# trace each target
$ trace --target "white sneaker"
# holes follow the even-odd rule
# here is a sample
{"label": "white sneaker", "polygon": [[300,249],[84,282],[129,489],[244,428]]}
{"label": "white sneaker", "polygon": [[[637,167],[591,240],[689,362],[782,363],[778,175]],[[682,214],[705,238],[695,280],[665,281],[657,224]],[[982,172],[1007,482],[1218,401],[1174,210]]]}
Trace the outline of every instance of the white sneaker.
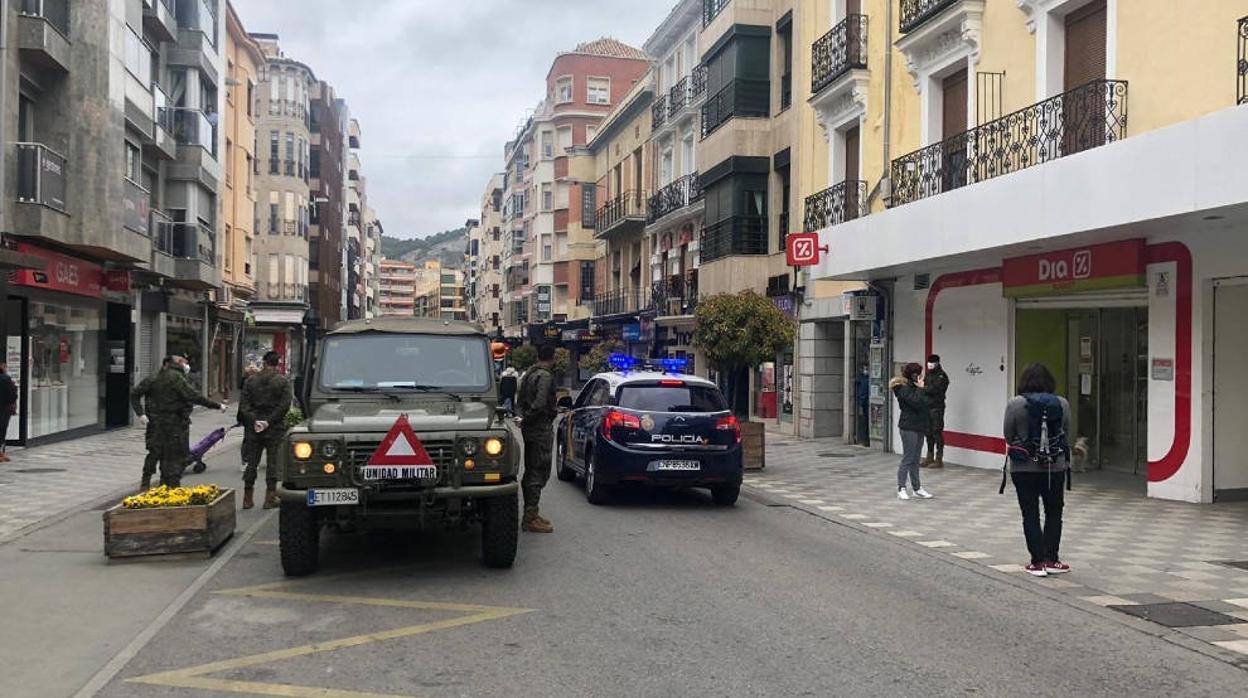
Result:
{"label": "white sneaker", "polygon": [[898,492],[897,496],[899,500],[906,501],[910,499],[910,497],[907,492],[905,488],[900,488]]}
{"label": "white sneaker", "polygon": [[921,488],[914,491],[914,496],[924,499],[929,499],[933,498],[933,495],[924,489]]}

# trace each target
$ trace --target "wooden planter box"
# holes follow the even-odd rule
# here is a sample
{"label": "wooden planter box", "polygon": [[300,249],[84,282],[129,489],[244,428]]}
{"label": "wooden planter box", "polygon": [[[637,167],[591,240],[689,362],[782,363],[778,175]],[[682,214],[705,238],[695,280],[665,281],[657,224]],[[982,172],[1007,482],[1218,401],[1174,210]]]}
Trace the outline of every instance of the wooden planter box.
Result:
{"label": "wooden planter box", "polygon": [[210,504],[170,508],[126,510],[120,503],[103,512],[105,554],[111,558],[169,554],[202,553],[209,556],[234,534],[236,522],[235,494],[233,489],[225,489]]}
{"label": "wooden planter box", "polygon": [[741,421],[740,426],[742,432],[743,464],[745,470],[762,470],[765,466],[765,425],[761,422]]}

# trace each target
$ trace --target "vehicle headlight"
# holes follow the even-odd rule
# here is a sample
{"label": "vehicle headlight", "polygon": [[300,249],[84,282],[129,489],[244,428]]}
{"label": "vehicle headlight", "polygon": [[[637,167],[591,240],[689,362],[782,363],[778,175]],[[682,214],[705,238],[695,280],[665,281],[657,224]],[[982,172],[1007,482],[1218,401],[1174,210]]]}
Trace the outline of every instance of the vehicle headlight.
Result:
{"label": "vehicle headlight", "polygon": [[463,455],[470,457],[476,454],[478,445],[476,439],[460,439],[460,449]]}
{"label": "vehicle headlight", "polygon": [[320,444],[320,455],[324,458],[328,460],[336,458],[339,452],[339,443],[336,441],[325,441]]}
{"label": "vehicle headlight", "polygon": [[314,450],[313,445],[308,442],[298,442],[293,445],[293,453],[295,457],[300,460],[307,460],[312,457]]}
{"label": "vehicle headlight", "polygon": [[486,438],[484,442],[484,450],[487,455],[492,456],[499,456],[504,451],[504,444],[502,440],[496,437]]}

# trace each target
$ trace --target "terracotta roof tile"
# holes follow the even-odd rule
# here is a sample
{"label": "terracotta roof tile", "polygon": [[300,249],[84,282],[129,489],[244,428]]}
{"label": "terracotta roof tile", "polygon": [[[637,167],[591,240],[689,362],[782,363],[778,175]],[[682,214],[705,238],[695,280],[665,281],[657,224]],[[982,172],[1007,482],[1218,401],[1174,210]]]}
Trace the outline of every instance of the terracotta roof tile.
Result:
{"label": "terracotta roof tile", "polygon": [[610,57],[648,60],[648,56],[641,50],[609,37],[604,37],[599,39],[579,44],[571,53],[595,55]]}

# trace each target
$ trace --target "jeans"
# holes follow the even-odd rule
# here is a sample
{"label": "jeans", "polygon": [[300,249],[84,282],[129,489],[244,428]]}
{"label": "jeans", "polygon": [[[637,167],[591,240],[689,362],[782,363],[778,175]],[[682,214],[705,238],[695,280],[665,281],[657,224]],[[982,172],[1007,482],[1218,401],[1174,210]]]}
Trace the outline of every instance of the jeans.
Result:
{"label": "jeans", "polygon": [[[1050,473],[1044,472],[1020,472],[1011,474],[1022,514],[1024,533],[1032,564],[1060,561],[1059,552],[1062,530],[1062,512],[1064,504],[1064,485],[1067,473],[1064,471]],[[1040,505],[1042,501],[1046,518],[1042,527],[1040,519]]]}
{"label": "jeans", "polygon": [[919,460],[925,436],[923,432],[916,431],[902,430],[901,435],[903,454],[898,470],[898,490],[905,489],[908,476],[911,487],[915,490],[921,489]]}

